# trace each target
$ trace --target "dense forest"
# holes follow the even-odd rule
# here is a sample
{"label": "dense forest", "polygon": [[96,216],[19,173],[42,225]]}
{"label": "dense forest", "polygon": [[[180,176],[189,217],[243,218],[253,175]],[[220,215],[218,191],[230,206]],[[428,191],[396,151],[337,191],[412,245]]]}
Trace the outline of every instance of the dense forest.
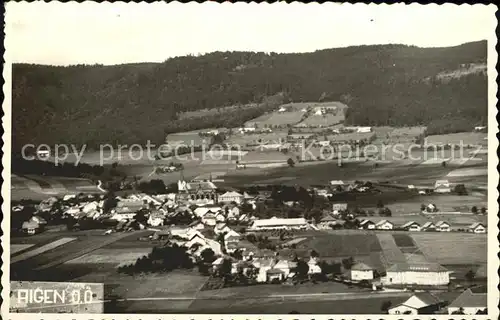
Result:
{"label": "dense forest", "polygon": [[[283,102],[294,101],[333,101],[340,100],[349,105],[346,122],[350,124],[369,125],[405,125],[430,124],[434,121],[467,123],[472,125],[486,122],[487,106],[487,78],[482,74],[473,74],[443,82],[436,76],[441,72],[456,70],[463,64],[486,62],[486,40],[448,48],[423,48],[401,45],[385,45],[361,46],[323,50],[310,53],[281,54],[256,52],[216,52],[204,55],[171,58],[162,63],[131,64],[110,66],[94,65],[81,65],[65,67],[19,64],[13,65],[13,148],[17,149],[27,143],[59,143],[88,144],[89,148],[101,143],[144,144],[149,138],[154,144],[163,141],[166,133],[220,126],[229,127],[238,126]],[[259,108],[252,108],[247,112],[228,112],[224,116],[184,119],[178,119],[179,112],[251,103],[263,103]]]}

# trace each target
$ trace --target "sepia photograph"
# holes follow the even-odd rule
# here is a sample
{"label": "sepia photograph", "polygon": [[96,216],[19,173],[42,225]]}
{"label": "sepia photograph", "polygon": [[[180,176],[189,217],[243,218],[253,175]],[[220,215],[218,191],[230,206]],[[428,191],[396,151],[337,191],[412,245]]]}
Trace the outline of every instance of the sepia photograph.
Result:
{"label": "sepia photograph", "polygon": [[436,319],[493,319],[498,317],[498,181],[496,18],[494,5],[395,5],[292,3],[114,3],[9,2],[5,6],[3,134],[2,233],[2,319],[34,319],[69,314],[76,319],[89,319],[101,314],[113,314],[115,319],[148,319],[155,314],[203,315],[268,315],[307,314],[408,319],[428,315]]}

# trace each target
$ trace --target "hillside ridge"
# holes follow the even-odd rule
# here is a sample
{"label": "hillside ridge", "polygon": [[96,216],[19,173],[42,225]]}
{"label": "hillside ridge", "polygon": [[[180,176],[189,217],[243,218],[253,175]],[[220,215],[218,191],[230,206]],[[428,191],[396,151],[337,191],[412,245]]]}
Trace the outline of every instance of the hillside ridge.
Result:
{"label": "hillside ridge", "polygon": [[[148,139],[157,143],[164,140],[165,134],[209,127],[236,127],[284,103],[292,101],[341,101],[349,106],[345,123],[364,125],[390,125],[397,126],[427,124],[435,120],[460,127],[485,123],[487,114],[487,79],[483,73],[469,73],[442,81],[437,76],[459,69],[462,64],[486,63],[486,40],[447,48],[421,48],[403,45],[386,45],[360,46],[320,50],[309,53],[215,52],[203,55],[171,58],[162,63],[126,64],[112,66],[82,65],[63,67],[21,64],[13,64],[13,148],[18,149],[25,143],[69,143],[95,146],[103,143],[118,144],[146,143]],[[238,108],[221,116],[206,117],[203,121],[177,118],[183,112],[252,103],[261,104],[256,108]]]}

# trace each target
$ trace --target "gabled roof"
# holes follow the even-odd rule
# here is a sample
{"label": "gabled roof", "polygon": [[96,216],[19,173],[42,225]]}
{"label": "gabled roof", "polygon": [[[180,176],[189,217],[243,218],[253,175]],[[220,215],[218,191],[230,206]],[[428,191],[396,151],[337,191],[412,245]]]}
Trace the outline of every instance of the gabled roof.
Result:
{"label": "gabled roof", "polygon": [[[403,302],[390,308],[391,309],[396,308],[403,305],[414,309],[419,309],[434,305],[440,304],[442,302],[440,299],[428,292],[420,292],[415,294]],[[422,302],[423,306],[419,303],[416,306],[415,303],[416,302],[414,298],[416,298]]]}
{"label": "gabled roof", "polygon": [[476,222],[472,224],[469,227],[469,229],[475,229],[480,226],[485,227],[485,225],[480,222]]}
{"label": "gabled roof", "polygon": [[243,195],[244,199],[253,199],[254,197],[250,195],[246,192],[244,192]]}
{"label": "gabled roof", "polygon": [[410,221],[406,223],[401,226],[402,228],[406,228],[412,226],[412,225],[416,225],[420,226],[420,224],[414,221]]}
{"label": "gabled roof", "polygon": [[376,223],[376,226],[380,226],[384,224],[388,223],[392,225],[394,225],[393,223],[385,219],[383,220],[381,220]]}
{"label": "gabled roof", "polygon": [[422,226],[423,229],[427,229],[436,227],[436,226],[432,221],[428,221],[423,225]]}
{"label": "gabled roof", "polygon": [[428,292],[420,292],[413,295],[415,296],[420,300],[426,304],[427,306],[434,305],[442,302],[441,301],[439,298]]}
{"label": "gabled roof", "polygon": [[31,220],[29,221],[23,222],[22,227],[22,229],[34,229],[39,228],[39,224],[36,222]]}
{"label": "gabled roof", "polygon": [[364,263],[360,262],[355,264],[351,267],[351,270],[360,271],[367,271],[374,270],[376,269]]}
{"label": "gabled roof", "polygon": [[432,263],[428,262],[430,263],[398,263],[393,265],[387,269],[387,272],[405,272],[409,271],[420,272],[444,272],[448,271],[446,268],[437,263]]}
{"label": "gabled roof", "polygon": [[373,224],[375,223],[370,220],[366,219],[365,219],[359,224],[362,226],[368,224]]}
{"label": "gabled roof", "polygon": [[219,196],[219,198],[222,197],[243,197],[243,195],[237,192],[233,191],[229,191]]}
{"label": "gabled roof", "polygon": [[450,226],[450,223],[449,223],[445,221],[439,221],[435,224],[437,228],[438,227],[439,227],[443,225],[447,225]]}
{"label": "gabled roof", "polygon": [[450,304],[449,307],[461,308],[470,307],[482,307],[487,308],[487,296],[486,292],[482,293],[474,293],[471,289],[467,289]]}

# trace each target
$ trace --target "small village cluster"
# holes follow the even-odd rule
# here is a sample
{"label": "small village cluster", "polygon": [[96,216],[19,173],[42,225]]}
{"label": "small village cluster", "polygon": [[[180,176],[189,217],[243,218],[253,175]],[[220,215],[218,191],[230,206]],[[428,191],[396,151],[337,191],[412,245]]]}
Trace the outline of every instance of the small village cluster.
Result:
{"label": "small village cluster", "polygon": [[[428,221],[423,224],[409,219],[398,226],[388,218],[376,217],[362,218],[351,212],[346,215],[347,203],[333,203],[331,212],[325,212],[319,221],[309,220],[302,218],[281,218],[259,219],[250,213],[256,209],[257,201],[264,201],[271,196],[267,193],[256,195],[250,195],[246,192],[241,193],[234,191],[219,193],[216,185],[210,180],[187,182],[179,179],[177,193],[153,195],[142,193],[131,194],[126,197],[116,196],[113,208],[105,210],[105,199],[103,195],[98,196],[69,194],[62,197],[62,207],[58,208],[64,217],[72,217],[77,220],[84,218],[98,220],[107,220],[117,221],[116,230],[141,229],[149,227],[158,227],[173,223],[178,216],[187,215],[192,222],[188,227],[198,230],[212,227],[217,234],[228,231],[228,224],[244,224],[248,231],[283,230],[313,230],[342,228],[346,219],[356,219],[357,223],[356,228],[370,230],[397,230],[417,232],[422,231],[434,231],[439,232],[462,231],[477,233],[486,233],[487,227],[478,221],[466,227],[457,228],[447,221]],[[32,234],[42,231],[47,222],[38,213],[49,213],[54,211],[54,205],[61,206],[61,199],[51,197],[37,204],[35,215],[23,223],[22,232]],[[373,187],[368,183],[360,183],[347,184],[340,180],[332,180],[331,185],[334,190],[349,190],[363,193]],[[435,204],[429,204],[422,208],[422,213],[437,212]],[[319,196],[328,196],[327,190],[314,188],[314,193]],[[246,213],[240,212],[243,204],[250,206],[252,210]],[[284,201],[285,206],[294,206],[297,201]],[[22,210],[22,205],[17,205],[12,208],[13,212]],[[439,181],[437,189],[447,184],[443,181]],[[142,212],[143,219],[137,221],[137,215]]]}
{"label": "small village cluster", "polygon": [[[294,232],[309,230],[334,229],[345,222],[346,203],[334,203],[331,211],[324,214],[320,221],[308,220],[304,218],[279,218],[259,219],[249,212],[243,213],[241,209],[244,204],[254,209],[263,196],[252,196],[245,192],[228,191],[223,193],[218,192],[217,187],[212,181],[190,181],[178,180],[178,193],[154,195],[142,193],[114,197],[115,202],[112,208],[105,209],[108,199],[103,196],[67,195],[60,199],[52,197],[43,201],[36,206],[36,213],[29,220],[24,222],[22,228],[25,233],[32,234],[42,231],[47,223],[40,213],[51,213],[56,207],[66,216],[70,216],[77,221],[83,219],[115,221],[114,227],[108,229],[105,234],[119,231],[142,230],[147,229],[154,232],[144,240],[183,247],[194,261],[201,261],[207,250],[211,251],[214,257],[210,264],[210,273],[216,276],[224,264],[230,263],[230,273],[234,276],[243,274],[259,283],[282,283],[296,279],[299,260],[291,255],[283,255],[278,248],[269,248],[256,241],[249,240],[248,234]],[[385,266],[383,270],[362,261],[352,261],[352,265],[332,274],[335,280],[351,284],[371,287],[375,290],[391,288],[444,288],[450,284],[450,272],[443,266],[432,262],[398,263]],[[390,230],[450,232],[453,226],[446,221],[419,223],[411,220],[397,227],[387,218],[370,217],[359,221],[357,229],[376,230]],[[388,308],[390,314],[415,314],[443,308],[445,303],[428,293],[418,293],[402,304]],[[449,312],[472,313],[482,312],[485,307],[485,295],[468,290],[446,308]],[[300,262],[307,264],[306,273],[309,280],[324,273],[319,256],[312,254]],[[479,223],[474,223],[466,230],[475,233],[486,233],[486,227]],[[292,247],[296,239],[283,243],[280,248]],[[23,209],[21,205],[12,208],[14,213]],[[188,217],[189,224],[182,223],[182,216]],[[474,299],[468,300],[463,295],[470,295]],[[357,218],[351,212],[349,219]]]}

